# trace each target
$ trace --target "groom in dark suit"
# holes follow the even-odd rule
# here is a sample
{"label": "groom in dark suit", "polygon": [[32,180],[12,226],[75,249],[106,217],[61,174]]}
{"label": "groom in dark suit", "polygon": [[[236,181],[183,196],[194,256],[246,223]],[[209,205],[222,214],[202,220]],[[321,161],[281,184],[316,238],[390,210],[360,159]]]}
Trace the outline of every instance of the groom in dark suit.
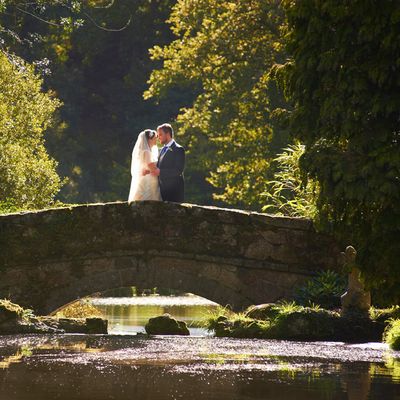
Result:
{"label": "groom in dark suit", "polygon": [[157,169],[151,174],[158,176],[162,200],[164,201],[177,202],[184,202],[184,178],[183,173],[185,165],[185,149],[174,140],[174,134],[172,126],[169,124],[162,124],[157,129],[157,133],[160,143],[164,145],[160,152],[157,164]]}

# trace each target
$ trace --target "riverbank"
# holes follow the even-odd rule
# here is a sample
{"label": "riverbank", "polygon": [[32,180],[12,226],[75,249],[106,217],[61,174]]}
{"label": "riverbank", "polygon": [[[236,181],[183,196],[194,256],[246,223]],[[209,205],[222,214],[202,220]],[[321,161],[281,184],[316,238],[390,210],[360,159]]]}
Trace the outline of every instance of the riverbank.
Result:
{"label": "riverbank", "polygon": [[29,334],[34,333],[41,334],[58,333],[56,334],[71,333],[96,334],[107,334],[108,321],[99,317],[91,318],[60,318],[53,316],[36,316],[31,310],[22,308],[23,307],[4,299],[0,301],[0,334],[4,335],[21,334]]}
{"label": "riverbank", "polygon": [[356,315],[345,317],[340,316],[339,312],[327,310],[317,307],[305,307],[292,303],[283,303],[281,304],[267,304],[249,307],[244,313],[234,313],[225,309],[221,309],[207,320],[207,329],[215,332],[215,336],[220,337],[248,338],[296,340],[315,341],[374,342],[381,341],[385,338],[389,339],[388,343],[397,347],[400,335],[400,323],[389,323],[400,316],[400,307],[394,307],[389,310],[371,310],[371,318],[363,318]]}

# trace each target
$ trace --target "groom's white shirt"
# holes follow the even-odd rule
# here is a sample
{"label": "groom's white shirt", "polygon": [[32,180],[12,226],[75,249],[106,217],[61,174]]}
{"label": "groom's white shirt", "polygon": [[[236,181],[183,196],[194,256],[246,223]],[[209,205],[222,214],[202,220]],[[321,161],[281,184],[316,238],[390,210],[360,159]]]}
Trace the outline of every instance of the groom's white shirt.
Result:
{"label": "groom's white shirt", "polygon": [[169,143],[163,146],[164,147],[170,147],[174,142],[175,144],[175,140],[173,138]]}

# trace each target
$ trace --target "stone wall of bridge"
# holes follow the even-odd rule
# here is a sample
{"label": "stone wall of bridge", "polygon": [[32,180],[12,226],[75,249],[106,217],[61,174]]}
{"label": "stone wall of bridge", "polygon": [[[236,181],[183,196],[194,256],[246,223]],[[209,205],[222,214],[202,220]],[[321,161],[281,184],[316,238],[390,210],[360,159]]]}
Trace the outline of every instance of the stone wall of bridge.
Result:
{"label": "stone wall of bridge", "polygon": [[192,205],[157,202],[138,202],[131,205],[120,202],[79,206],[0,216],[0,295],[40,313],[48,313],[75,299],[112,288],[128,286],[153,287],[165,287],[194,293],[224,305],[228,304],[237,309],[253,304],[273,301],[291,296],[295,287],[321,269],[339,269],[339,249],[332,239],[315,232],[311,221],[297,218],[279,217],[258,213]]}

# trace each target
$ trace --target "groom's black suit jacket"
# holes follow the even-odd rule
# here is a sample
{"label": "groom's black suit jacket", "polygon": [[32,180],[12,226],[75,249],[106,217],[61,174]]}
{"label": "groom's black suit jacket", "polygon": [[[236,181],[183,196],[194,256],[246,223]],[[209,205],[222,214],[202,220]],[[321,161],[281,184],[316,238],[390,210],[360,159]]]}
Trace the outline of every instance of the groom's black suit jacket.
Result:
{"label": "groom's black suit jacket", "polygon": [[159,182],[162,200],[174,202],[184,202],[184,178],[183,173],[185,165],[185,152],[184,148],[175,142],[174,142],[160,158],[157,163],[157,167],[160,169]]}

